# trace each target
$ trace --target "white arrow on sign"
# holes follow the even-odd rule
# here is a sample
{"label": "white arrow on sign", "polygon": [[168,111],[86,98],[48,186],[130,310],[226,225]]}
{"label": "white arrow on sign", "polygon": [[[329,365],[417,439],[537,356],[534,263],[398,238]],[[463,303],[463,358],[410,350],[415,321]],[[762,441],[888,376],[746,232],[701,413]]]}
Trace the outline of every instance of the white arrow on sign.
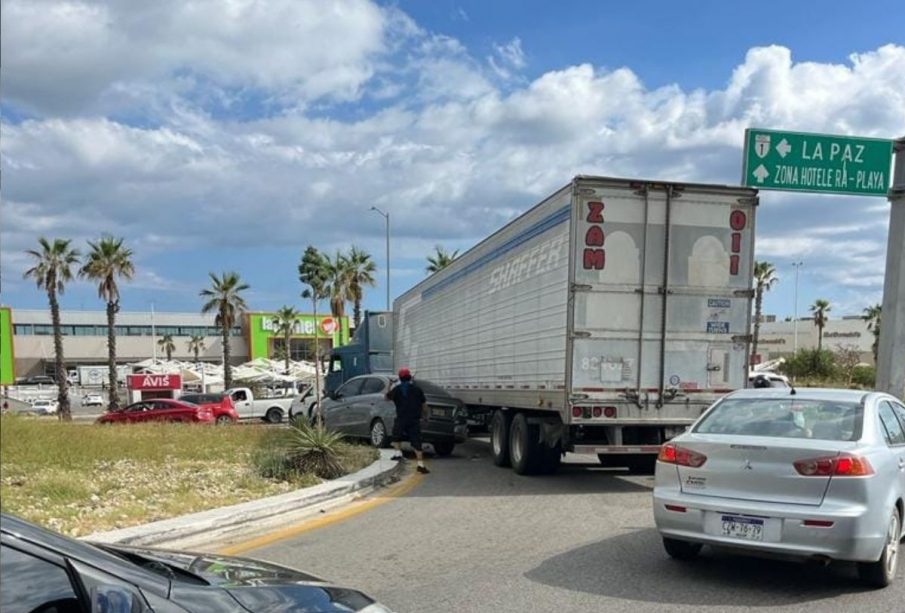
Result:
{"label": "white arrow on sign", "polygon": [[765,179],[770,175],[768,171],[762,163],[752,173],[756,178],[758,183],[763,183]]}
{"label": "white arrow on sign", "polygon": [[792,147],[784,137],[777,145],[776,149],[782,158],[787,157],[785,156],[792,151]]}

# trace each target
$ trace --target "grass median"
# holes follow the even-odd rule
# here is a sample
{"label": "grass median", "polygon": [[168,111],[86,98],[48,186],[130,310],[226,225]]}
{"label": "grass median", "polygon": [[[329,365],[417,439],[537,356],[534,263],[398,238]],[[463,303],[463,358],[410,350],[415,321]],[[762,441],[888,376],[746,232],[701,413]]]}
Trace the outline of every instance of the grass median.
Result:
{"label": "grass median", "polygon": [[[0,509],[73,536],[134,525],[279,494],[322,482],[320,476],[294,468],[283,460],[288,429],[251,425],[221,427],[164,423],[106,426],[60,423],[9,415],[0,418]],[[376,449],[341,442],[334,448],[343,473],[352,473],[377,459]]]}

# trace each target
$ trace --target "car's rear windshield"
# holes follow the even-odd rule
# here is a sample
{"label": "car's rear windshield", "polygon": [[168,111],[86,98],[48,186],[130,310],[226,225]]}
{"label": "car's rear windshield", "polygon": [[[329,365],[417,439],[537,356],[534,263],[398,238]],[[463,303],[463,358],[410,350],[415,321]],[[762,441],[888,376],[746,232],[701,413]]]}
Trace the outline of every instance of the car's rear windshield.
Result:
{"label": "car's rear windshield", "polygon": [[854,441],[861,438],[863,415],[863,407],[858,403],[784,397],[780,398],[730,398],[721,402],[696,425],[693,432],[704,434],[720,434],[842,441]]}

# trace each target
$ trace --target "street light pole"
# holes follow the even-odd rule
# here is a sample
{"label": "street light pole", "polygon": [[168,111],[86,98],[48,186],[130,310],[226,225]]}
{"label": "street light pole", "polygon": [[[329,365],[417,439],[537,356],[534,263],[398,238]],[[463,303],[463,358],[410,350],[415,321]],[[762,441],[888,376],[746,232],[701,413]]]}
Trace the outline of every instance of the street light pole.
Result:
{"label": "street light pole", "polygon": [[387,278],[386,283],[386,309],[387,311],[391,310],[390,295],[391,297],[390,286],[390,216],[389,212],[385,212],[374,206],[369,209],[376,212],[385,218],[386,226],[386,274]]}
{"label": "street light pole", "polygon": [[798,344],[798,298],[799,276],[799,271],[804,262],[799,261],[791,263],[795,270],[794,308],[793,331],[793,354],[797,354]]}

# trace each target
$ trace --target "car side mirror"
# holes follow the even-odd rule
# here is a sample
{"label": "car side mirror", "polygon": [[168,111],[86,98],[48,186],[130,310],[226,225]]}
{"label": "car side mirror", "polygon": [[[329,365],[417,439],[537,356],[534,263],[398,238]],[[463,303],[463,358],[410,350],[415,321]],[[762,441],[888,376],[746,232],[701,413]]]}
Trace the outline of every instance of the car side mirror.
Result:
{"label": "car side mirror", "polygon": [[91,596],[91,613],[131,613],[142,610],[140,606],[135,600],[132,592],[122,587],[113,585],[100,585],[91,588],[90,592]]}
{"label": "car side mirror", "polygon": [[334,400],[337,400],[342,398],[343,397],[343,393],[339,391],[335,391],[331,393],[330,398]]}

